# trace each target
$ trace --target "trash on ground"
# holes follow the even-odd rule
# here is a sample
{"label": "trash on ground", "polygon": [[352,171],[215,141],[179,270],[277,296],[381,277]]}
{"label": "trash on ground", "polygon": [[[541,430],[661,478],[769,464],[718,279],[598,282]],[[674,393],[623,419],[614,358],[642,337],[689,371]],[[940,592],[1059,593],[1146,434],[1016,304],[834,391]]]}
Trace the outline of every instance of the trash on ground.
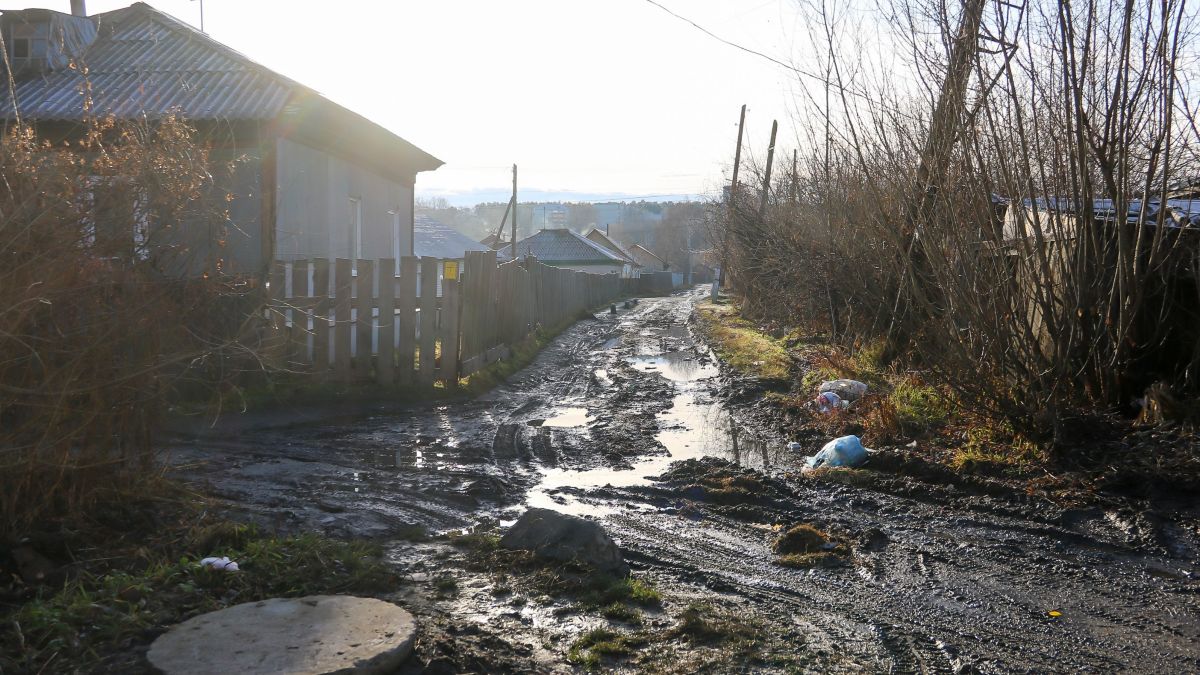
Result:
{"label": "trash on ground", "polygon": [[839,379],[821,383],[818,391],[821,393],[831,392],[835,394],[845,401],[850,402],[856,401],[864,396],[868,389],[868,385],[859,381],[848,379]]}
{"label": "trash on ground", "polygon": [[845,401],[835,392],[830,391],[821,393],[814,399],[813,404],[821,414],[827,414],[835,410],[848,409],[849,403]]}
{"label": "trash on ground", "polygon": [[229,572],[235,572],[240,570],[237,562],[232,561],[227,557],[208,557],[201,560],[199,564],[202,567],[207,567],[216,570],[221,570]]}
{"label": "trash on ground", "polygon": [[868,451],[862,444],[858,436],[848,435],[833,440],[828,443],[816,454],[807,459],[806,468],[810,470],[822,467],[858,467],[868,459]]}
{"label": "trash on ground", "polygon": [[789,442],[787,445],[787,449],[792,452],[796,452],[803,449],[803,445],[798,442]]}

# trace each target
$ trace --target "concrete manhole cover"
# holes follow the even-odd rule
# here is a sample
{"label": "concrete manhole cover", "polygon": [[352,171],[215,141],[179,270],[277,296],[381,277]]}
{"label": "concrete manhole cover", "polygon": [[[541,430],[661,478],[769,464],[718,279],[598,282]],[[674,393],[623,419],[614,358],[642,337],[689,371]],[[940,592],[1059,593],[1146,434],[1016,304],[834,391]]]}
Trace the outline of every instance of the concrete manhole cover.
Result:
{"label": "concrete manhole cover", "polygon": [[154,642],[148,654],[150,663],[168,675],[207,675],[211,673],[283,673],[302,674],[355,673],[379,673],[392,671],[411,653],[416,633],[413,617],[402,608],[380,600],[345,596],[310,596],[296,599],[276,599],[247,603],[195,617],[173,628]]}

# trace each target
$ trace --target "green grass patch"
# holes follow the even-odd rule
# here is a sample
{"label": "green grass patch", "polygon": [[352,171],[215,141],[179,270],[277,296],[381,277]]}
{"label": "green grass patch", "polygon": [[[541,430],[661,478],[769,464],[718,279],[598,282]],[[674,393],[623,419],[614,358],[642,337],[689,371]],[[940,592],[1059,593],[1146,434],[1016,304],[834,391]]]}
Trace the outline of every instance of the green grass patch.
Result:
{"label": "green grass patch", "polygon": [[645,638],[616,631],[606,628],[596,628],[583,633],[571,646],[567,655],[568,662],[582,667],[588,670],[597,670],[607,661],[629,657],[641,646],[645,644]]}
{"label": "green grass patch", "polygon": [[620,602],[615,602],[600,609],[600,614],[610,620],[616,621],[637,626],[641,626],[644,622],[642,612],[635,608],[629,606]]}
{"label": "green grass patch", "polygon": [[[195,530],[186,537],[191,552],[173,560],[158,560],[146,563],[141,569],[116,570],[101,574],[84,573],[59,588],[43,588],[29,601],[1,617],[8,629],[0,632],[0,671],[35,672],[47,667],[59,672],[113,669],[112,658],[177,623],[195,615],[241,603],[271,598],[333,593],[382,593],[398,586],[399,578],[382,562],[382,551],[376,544],[330,540],[311,533],[292,537],[263,536],[253,527],[224,523]],[[199,559],[214,554],[226,555],[240,564],[239,572],[224,572],[198,566]]]}
{"label": "green grass patch", "polygon": [[790,377],[792,364],[783,341],[771,337],[758,330],[755,326],[741,317],[736,308],[731,305],[718,306],[703,302],[696,309],[700,327],[714,351],[723,361],[740,373],[765,379],[784,380]]}
{"label": "green grass patch", "polygon": [[902,379],[895,383],[889,397],[901,425],[908,431],[926,431],[945,424],[953,413],[953,402],[935,388],[924,384],[912,377]]}
{"label": "green grass patch", "polygon": [[1013,432],[1007,424],[999,428],[982,423],[968,429],[964,434],[964,443],[956,448],[949,462],[950,467],[959,471],[989,473],[1018,473],[1043,464],[1047,461],[1046,453],[1037,445],[1022,438]]}

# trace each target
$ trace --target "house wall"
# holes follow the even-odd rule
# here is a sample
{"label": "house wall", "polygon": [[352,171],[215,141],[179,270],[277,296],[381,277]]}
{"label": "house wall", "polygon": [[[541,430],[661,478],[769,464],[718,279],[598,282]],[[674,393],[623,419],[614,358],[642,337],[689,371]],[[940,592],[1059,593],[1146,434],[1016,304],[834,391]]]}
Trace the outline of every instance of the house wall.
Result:
{"label": "house wall", "polygon": [[[153,235],[150,243],[159,249],[160,263],[168,273],[186,276],[198,276],[219,266],[222,271],[235,274],[256,275],[266,271],[262,225],[262,152],[257,148],[219,148],[211,151],[209,158],[215,183],[197,200],[192,203],[193,212],[177,225],[173,224]],[[231,174],[223,170],[226,165],[233,165]]]}
{"label": "house wall", "polygon": [[[278,139],[276,147],[276,258],[284,260],[308,258],[354,258],[352,248],[353,212],[350,197],[360,198],[362,218],[361,239],[361,257],[365,259],[386,258],[412,255],[413,182],[405,184],[388,179],[327,152],[287,139]],[[398,213],[400,225],[397,242],[394,224],[395,218]]]}

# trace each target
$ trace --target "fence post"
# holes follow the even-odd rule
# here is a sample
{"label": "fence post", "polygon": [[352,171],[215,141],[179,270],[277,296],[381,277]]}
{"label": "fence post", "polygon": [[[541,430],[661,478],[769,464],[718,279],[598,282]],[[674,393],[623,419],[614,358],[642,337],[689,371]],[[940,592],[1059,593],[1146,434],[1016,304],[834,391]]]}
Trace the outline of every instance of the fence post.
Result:
{"label": "fence post", "polygon": [[355,325],[356,355],[354,359],[354,375],[360,379],[368,379],[371,375],[372,337],[374,298],[374,260],[358,260],[358,275],[355,281],[355,310],[356,318]]}
{"label": "fence post", "polygon": [[353,279],[352,274],[352,260],[338,257],[335,266],[335,287],[334,298],[335,318],[334,341],[334,365],[336,373],[340,378],[348,378],[351,373],[351,343],[353,336],[351,315]]}
{"label": "fence post", "polygon": [[437,295],[437,258],[421,256],[421,283],[419,305],[420,323],[418,369],[419,383],[423,385],[432,385],[433,381],[435,364]]}
{"label": "fence post", "polygon": [[399,308],[398,377],[400,385],[412,384],[414,375],[414,355],[417,325],[416,300],[417,276],[419,272],[419,258],[409,256],[402,258],[400,279],[397,291],[397,304]]}
{"label": "fence post", "polygon": [[328,259],[316,259],[314,263],[314,288],[313,293],[317,298],[315,305],[314,330],[314,364],[319,373],[325,374],[330,365],[330,334],[329,315],[331,304],[329,296],[330,290],[330,267]]}
{"label": "fence post", "polygon": [[311,296],[309,288],[309,260],[298,260],[293,262],[291,286],[292,292],[292,325],[290,333],[290,343],[289,358],[293,364],[310,363],[308,352],[308,338],[310,334],[309,319],[312,313]]}
{"label": "fence post", "polygon": [[376,380],[380,385],[391,386],[394,381],[395,291],[395,259],[386,258],[379,261],[379,291],[378,298],[379,316],[378,349],[375,370]]}
{"label": "fence post", "polygon": [[447,388],[454,388],[458,387],[459,369],[459,352],[460,336],[459,332],[460,282],[456,279],[443,279],[443,298],[442,317],[440,329],[441,339],[441,361],[440,374]]}

